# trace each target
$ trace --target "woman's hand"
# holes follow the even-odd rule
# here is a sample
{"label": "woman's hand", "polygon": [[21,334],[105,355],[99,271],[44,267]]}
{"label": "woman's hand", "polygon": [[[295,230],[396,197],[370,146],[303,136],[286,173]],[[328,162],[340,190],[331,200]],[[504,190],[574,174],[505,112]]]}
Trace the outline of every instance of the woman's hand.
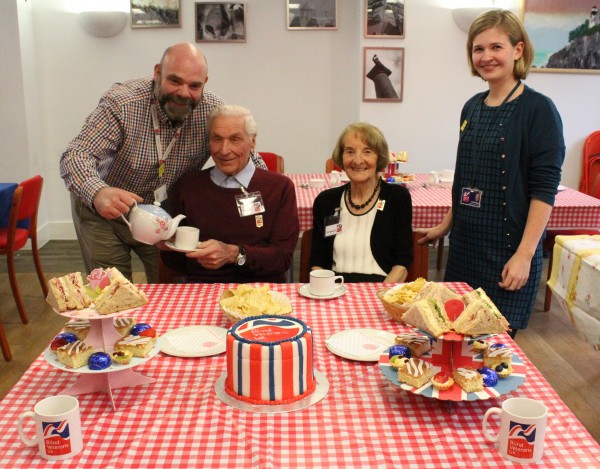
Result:
{"label": "woman's hand", "polygon": [[443,219],[441,223],[434,227],[427,229],[419,229],[413,230],[420,233],[426,234],[416,242],[419,244],[424,244],[435,241],[443,237],[449,233],[452,222],[452,210],[450,209],[446,214]]}
{"label": "woman's hand", "polygon": [[502,274],[502,281],[498,283],[501,288],[511,291],[519,290],[525,285],[529,277],[531,264],[531,257],[526,255],[520,254],[518,250],[509,260],[504,267]]}

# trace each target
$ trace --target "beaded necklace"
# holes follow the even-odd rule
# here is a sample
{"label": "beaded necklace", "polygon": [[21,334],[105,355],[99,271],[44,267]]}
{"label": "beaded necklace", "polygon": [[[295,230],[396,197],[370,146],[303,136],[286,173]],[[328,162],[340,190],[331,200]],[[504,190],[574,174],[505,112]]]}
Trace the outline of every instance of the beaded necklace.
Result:
{"label": "beaded necklace", "polygon": [[355,209],[362,209],[369,205],[370,203],[373,199],[379,188],[381,184],[381,178],[378,178],[378,181],[375,188],[373,192],[367,201],[360,205],[353,203],[352,199],[351,190],[351,184],[348,184],[347,195],[348,193],[348,201],[351,206]]}

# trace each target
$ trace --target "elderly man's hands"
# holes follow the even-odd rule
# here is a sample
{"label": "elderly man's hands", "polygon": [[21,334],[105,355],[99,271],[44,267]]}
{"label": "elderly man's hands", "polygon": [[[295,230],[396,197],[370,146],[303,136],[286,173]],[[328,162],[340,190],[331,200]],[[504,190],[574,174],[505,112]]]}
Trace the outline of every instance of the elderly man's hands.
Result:
{"label": "elderly man's hands", "polygon": [[122,214],[127,214],[135,202],[142,202],[142,198],[136,194],[116,187],[105,187],[98,192],[94,199],[93,204],[96,211],[99,214],[103,217],[110,220],[117,218]]}
{"label": "elderly man's hands", "polygon": [[238,246],[224,243],[213,239],[202,242],[199,248],[191,253],[187,253],[186,256],[197,260],[197,262],[207,269],[214,270],[218,269],[227,264],[231,264],[236,262],[239,251]]}

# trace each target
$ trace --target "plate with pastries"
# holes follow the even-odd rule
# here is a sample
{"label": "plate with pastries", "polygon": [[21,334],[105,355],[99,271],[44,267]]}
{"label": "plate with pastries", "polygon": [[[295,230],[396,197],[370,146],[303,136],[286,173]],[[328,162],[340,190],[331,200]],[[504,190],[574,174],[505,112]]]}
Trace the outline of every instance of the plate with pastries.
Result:
{"label": "plate with pastries", "polygon": [[460,357],[453,357],[453,364],[443,359],[444,347],[432,346],[429,337],[414,331],[398,334],[388,353],[380,355],[379,368],[385,379],[395,386],[409,392],[440,400],[459,401],[483,400],[509,393],[520,386],[526,380],[526,367],[522,359],[512,351],[509,345],[481,339],[460,342]]}
{"label": "plate with pastries", "polygon": [[148,299],[143,291],[125,278],[119,270],[113,267],[106,269],[95,269],[87,278],[89,283],[85,283],[80,272],[70,273],[64,276],[52,278],[48,282],[48,292],[47,301],[57,313],[66,317],[89,319],[101,319],[126,314],[148,303]]}

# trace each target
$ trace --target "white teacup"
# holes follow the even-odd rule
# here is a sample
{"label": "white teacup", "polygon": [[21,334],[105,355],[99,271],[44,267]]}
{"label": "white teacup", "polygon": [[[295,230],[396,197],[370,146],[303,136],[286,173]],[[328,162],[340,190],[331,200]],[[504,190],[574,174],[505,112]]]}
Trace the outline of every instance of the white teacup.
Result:
{"label": "white teacup", "polygon": [[187,250],[194,250],[197,248],[199,240],[199,229],[194,227],[187,226],[177,227],[175,241],[175,245],[178,249]]}
{"label": "white teacup", "polygon": [[341,176],[342,176],[341,172],[333,170],[328,176],[329,182],[331,186],[336,186],[340,185],[341,181]]}
{"label": "white teacup", "polygon": [[436,171],[431,171],[428,179],[428,183],[431,185],[434,185],[439,184],[440,180],[440,176],[438,172]]}
{"label": "white teacup", "polygon": [[309,184],[310,187],[313,188],[317,188],[319,189],[324,187],[325,186],[325,182],[324,179],[316,178],[312,179],[310,179]]}
{"label": "white teacup", "polygon": [[[49,460],[66,460],[76,455],[83,449],[83,441],[80,417],[79,401],[74,397],[67,395],[59,395],[45,398],[37,403],[34,407],[34,411],[27,411],[20,415],[17,425],[20,437],[26,446],[39,446],[39,455],[43,458]],[[29,439],[25,434],[23,427],[24,418],[34,418],[36,433],[34,439]]]}
{"label": "white teacup", "polygon": [[333,295],[336,285],[343,285],[344,281],[343,276],[336,276],[334,271],[322,269],[324,270],[314,270],[310,272],[310,280],[309,289],[311,294],[317,296],[328,296]]}
{"label": "white teacup", "polygon": [[[548,411],[545,405],[538,401],[527,398],[511,398],[504,401],[501,408],[494,407],[489,409],[484,416],[482,427],[485,438],[493,442],[498,442],[500,455],[511,461],[523,464],[539,462],[542,458]],[[486,430],[488,418],[495,414],[500,415],[500,428],[499,433],[493,435]]]}

